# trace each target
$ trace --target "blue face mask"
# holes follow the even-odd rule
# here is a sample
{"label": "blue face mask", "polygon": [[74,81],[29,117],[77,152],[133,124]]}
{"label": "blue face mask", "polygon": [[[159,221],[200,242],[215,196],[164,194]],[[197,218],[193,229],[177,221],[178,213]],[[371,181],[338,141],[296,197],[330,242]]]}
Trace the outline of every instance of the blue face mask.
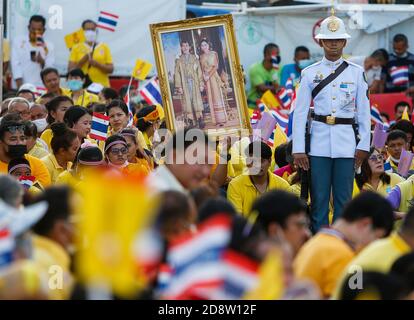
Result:
{"label": "blue face mask", "polygon": [[83,82],[82,80],[78,80],[75,79],[67,81],[68,88],[72,91],[77,91],[82,89],[83,87]]}
{"label": "blue face mask", "polygon": [[310,59],[303,59],[298,61],[298,67],[302,70],[307,67],[311,65],[314,62]]}

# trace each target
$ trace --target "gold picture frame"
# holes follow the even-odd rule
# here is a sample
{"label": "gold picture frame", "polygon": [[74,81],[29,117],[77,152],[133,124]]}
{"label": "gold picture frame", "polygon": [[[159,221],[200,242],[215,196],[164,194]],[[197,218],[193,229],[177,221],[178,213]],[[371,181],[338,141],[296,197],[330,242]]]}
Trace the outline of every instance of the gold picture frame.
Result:
{"label": "gold picture frame", "polygon": [[242,129],[252,130],[250,122],[244,85],[244,77],[242,68],[240,64],[232,15],[227,15],[207,17],[170,22],[151,24],[150,29],[164,110],[166,115],[166,124],[168,129],[174,132],[178,129],[188,126],[195,126],[207,131],[209,135],[216,136],[240,134]]}

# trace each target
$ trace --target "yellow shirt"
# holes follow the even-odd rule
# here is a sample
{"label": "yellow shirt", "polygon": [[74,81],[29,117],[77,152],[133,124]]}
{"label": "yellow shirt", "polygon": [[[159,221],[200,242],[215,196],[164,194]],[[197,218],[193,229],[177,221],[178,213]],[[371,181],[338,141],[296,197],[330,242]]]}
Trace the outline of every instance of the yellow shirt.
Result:
{"label": "yellow shirt", "polygon": [[[84,88],[83,93],[83,94],[79,96],[75,101],[74,99],[74,105],[76,105],[86,107],[91,103],[95,103],[100,101],[98,96],[94,94],[90,93],[86,90]],[[70,93],[70,96],[73,100],[73,96],[72,93]]]}
{"label": "yellow shirt", "polygon": [[68,170],[65,170],[61,173],[60,173],[56,181],[56,184],[62,184],[67,185],[74,186],[80,181],[74,177],[72,173]]}
{"label": "yellow shirt", "polygon": [[126,174],[142,174],[146,176],[149,174],[150,170],[144,165],[140,162],[136,163],[129,163],[128,166],[123,169],[122,172]]}
{"label": "yellow shirt", "polygon": [[319,233],[305,243],[298,253],[293,263],[294,273],[298,279],[307,279],[313,281],[320,289],[323,295],[327,297],[331,295],[340,276],[348,264],[353,258],[355,254],[351,247],[343,240],[333,235],[321,233]]}
{"label": "yellow shirt", "polygon": [[[405,179],[399,175],[395,173],[387,173],[390,177],[390,182],[389,184],[385,184],[381,181],[380,181],[376,190],[368,183],[363,184],[363,190],[368,191],[372,191],[376,192],[385,197],[391,192],[392,188],[393,188],[399,183],[405,181]],[[360,193],[360,190],[357,185],[355,180],[354,179],[353,197],[354,197]]]}
{"label": "yellow shirt", "polygon": [[30,155],[36,158],[40,159],[48,155],[49,153],[48,151],[36,144],[28,153]]}
{"label": "yellow shirt", "polygon": [[[42,161],[26,153],[25,157],[29,162],[31,169],[32,175],[37,178],[35,179],[44,187],[48,187],[51,183],[51,178],[48,170]],[[4,162],[0,161],[0,173],[8,174],[8,164]]]}
{"label": "yellow shirt", "polygon": [[[228,200],[232,203],[237,211],[245,216],[249,214],[253,203],[260,194],[255,187],[252,182],[249,175],[240,175],[233,179],[229,184],[227,192],[227,196]],[[290,185],[283,179],[269,172],[269,181],[268,186],[266,192],[273,189],[277,189],[288,190]]]}
{"label": "yellow shirt", "polygon": [[53,131],[49,128],[45,130],[44,130],[40,137],[47,145],[50,151],[51,149],[52,151],[51,145],[51,141],[53,137]]}
{"label": "yellow shirt", "polygon": [[[101,84],[106,87],[110,87],[109,76],[108,74],[103,72],[99,69],[95,67],[89,67],[89,63],[85,63],[82,67],[82,71],[86,74],[89,74],[91,81],[97,83]],[[97,44],[93,53],[93,60],[101,64],[113,64],[113,59],[110,50],[107,44],[103,43]],[[92,51],[92,48],[85,43],[80,43],[75,45],[72,49],[70,54],[69,61],[76,63],[80,61],[84,56]]]}
{"label": "yellow shirt", "polygon": [[[365,271],[374,271],[384,273],[388,273],[390,270],[392,265],[399,257],[412,251],[413,250],[396,232],[386,238],[377,240],[373,242],[365,248],[349,263],[349,268],[353,265],[357,265]],[[342,284],[350,274],[347,267],[338,282],[333,297],[338,299],[342,285]]]}
{"label": "yellow shirt", "polygon": [[[32,235],[33,253],[33,260],[39,264],[49,275],[54,274],[58,277],[58,272],[61,270],[63,278],[62,289],[50,289],[52,299],[65,299],[69,298],[72,288],[73,282],[73,278],[70,272],[70,258],[68,254],[60,244],[48,238],[38,235]],[[58,270],[55,268],[57,267],[61,268]]]}
{"label": "yellow shirt", "polygon": [[10,45],[8,40],[4,39],[3,42],[3,63],[9,62],[10,60]]}
{"label": "yellow shirt", "polygon": [[41,160],[47,168],[49,172],[51,178],[52,184],[55,184],[58,178],[58,177],[62,172],[71,167],[72,163],[68,163],[68,168],[64,168],[59,165],[56,158],[55,157],[52,153],[47,156],[41,159]]}

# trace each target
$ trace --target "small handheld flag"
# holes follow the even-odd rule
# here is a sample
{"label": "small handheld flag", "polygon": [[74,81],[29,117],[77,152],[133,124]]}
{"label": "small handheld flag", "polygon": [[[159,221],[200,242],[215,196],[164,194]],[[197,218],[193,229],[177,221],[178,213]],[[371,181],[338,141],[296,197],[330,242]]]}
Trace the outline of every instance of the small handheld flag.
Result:
{"label": "small handheld flag", "polygon": [[80,28],[80,29],[74,32],[69,34],[64,37],[65,43],[68,49],[72,49],[73,46],[79,43],[85,42],[85,36],[83,28]]}
{"label": "small handheld flag", "polygon": [[405,177],[407,176],[411,166],[413,158],[414,158],[414,154],[410,152],[403,149],[401,153],[400,160],[398,166],[398,172],[401,176]]}
{"label": "small handheld flag", "polygon": [[381,123],[376,123],[373,136],[373,146],[378,149],[382,149],[385,145],[387,137],[387,133],[384,127]]}
{"label": "small handheld flag", "polygon": [[112,13],[107,12],[103,11],[100,11],[100,15],[99,15],[97,27],[103,29],[113,32],[115,32],[115,29],[118,23],[119,17],[119,16]]}
{"label": "small handheld flag", "polygon": [[273,116],[276,120],[277,122],[284,131],[286,131],[287,130],[289,121],[287,117],[283,115],[278,111],[273,109],[273,110],[270,111]]}
{"label": "small handheld flag", "polygon": [[380,111],[378,109],[376,105],[372,105],[371,108],[371,120],[376,123],[383,123],[383,121],[381,117]]}
{"label": "small handheld flag", "polygon": [[22,184],[25,190],[29,190],[33,185],[35,181],[35,177],[33,176],[20,176],[19,179],[19,183]]}
{"label": "small handheld flag", "polygon": [[260,99],[268,108],[278,108],[282,105],[280,103],[273,93],[269,90],[267,90],[262,96]]}
{"label": "small handheld flag", "polygon": [[294,92],[294,87],[293,82],[291,78],[288,78],[286,82],[285,87],[287,93],[291,98]]}
{"label": "small handheld flag", "polygon": [[91,131],[89,135],[91,137],[90,138],[102,141],[104,141],[107,139],[107,135],[109,123],[109,117],[105,115],[98,113],[94,112],[93,114],[92,121]]}
{"label": "small handheld flag", "polygon": [[273,115],[268,112],[264,112],[262,115],[261,119],[257,122],[254,133],[254,137],[258,140],[260,140],[260,139],[266,143],[272,135],[274,131],[277,122],[276,118],[272,116]]}
{"label": "small handheld flag", "polygon": [[15,246],[14,239],[11,234],[10,230],[7,228],[2,227],[2,229],[0,229],[0,267],[3,267],[10,264],[12,262],[13,258],[13,254],[14,246]]}
{"label": "small handheld flag", "polygon": [[145,80],[152,67],[152,64],[149,62],[139,59],[136,62],[132,75],[135,79],[141,80]]}
{"label": "small handheld flag", "polygon": [[392,80],[392,83],[396,86],[401,86],[409,83],[409,71],[408,66],[400,66],[398,67],[392,67],[390,71],[390,75]]}
{"label": "small handheld flag", "polygon": [[143,86],[139,91],[141,95],[146,101],[148,104],[153,105],[159,104],[162,105],[162,101],[160,89],[159,85],[155,77],[151,79],[145,84]]}
{"label": "small handheld flag", "polygon": [[278,97],[280,100],[282,104],[283,108],[289,108],[289,107],[291,103],[291,98],[288,93],[286,89],[284,88],[282,88],[278,93]]}
{"label": "small handheld flag", "polygon": [[401,120],[408,120],[409,122],[408,107],[405,107],[404,111],[401,117]]}

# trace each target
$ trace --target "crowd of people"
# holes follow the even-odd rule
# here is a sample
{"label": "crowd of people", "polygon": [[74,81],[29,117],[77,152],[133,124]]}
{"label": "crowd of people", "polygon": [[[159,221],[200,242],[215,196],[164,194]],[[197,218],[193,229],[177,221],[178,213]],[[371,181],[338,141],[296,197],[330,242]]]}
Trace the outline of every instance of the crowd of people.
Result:
{"label": "crowd of people", "polygon": [[[333,215],[336,204],[330,201],[329,226],[316,226],[310,208],[310,198],[301,197],[302,172],[294,162],[292,141],[272,146],[249,137],[215,140],[198,128],[187,128],[166,136],[160,134],[166,127],[162,106],[143,103],[132,88],[128,105],[123,101],[128,89],[116,90],[110,87],[109,76],[114,70],[109,46],[96,42],[96,23],[90,19],[81,23],[87,40],[72,47],[68,65],[67,88],[60,86],[60,73],[54,67],[53,45],[42,38],[45,28],[45,18],[33,15],[29,23],[29,35],[12,44],[11,72],[16,91],[9,90],[1,106],[0,135],[0,299],[78,299],[100,297],[96,287],[82,277],[77,260],[84,246],[93,246],[79,229],[79,204],[85,201],[82,192],[94,171],[111,180],[134,178],[146,187],[146,194],[136,194],[137,199],[154,198],[154,220],[146,226],[151,236],[144,244],[154,258],[144,273],[145,285],[133,292],[133,298],[168,299],[337,299],[348,300],[371,299],[414,299],[414,213],[413,200],[414,162],[407,174],[402,175],[398,167],[403,150],[414,151],[414,124],[402,118],[405,110],[411,112],[409,104],[396,104],[394,122],[390,123],[384,148],[370,149],[354,179],[352,199],[346,203],[340,215]],[[363,62],[371,92],[414,92],[414,60],[404,34],[394,37],[394,54],[378,49]],[[249,68],[251,88],[247,102],[255,107],[258,98],[269,89],[274,93],[290,79],[298,83],[302,71],[313,63],[306,47],[296,47],[293,64],[286,65],[278,71],[274,64],[279,54],[278,46],[271,43],[264,48],[264,59]],[[105,141],[90,138],[93,113],[108,116],[109,127]],[[410,83],[399,86],[393,83],[391,71],[394,66],[408,66]],[[63,286],[50,286],[50,270],[57,266],[63,271]],[[114,187],[108,194],[108,212],[125,200]],[[106,288],[104,297],[124,298],[118,287]],[[117,255],[108,241],[105,245],[107,265]],[[92,83],[99,83],[104,88],[95,94],[86,89]],[[138,215],[143,205],[133,196],[129,199]],[[112,216],[107,225],[117,225],[117,216]],[[37,87],[45,87],[46,93],[39,94]],[[128,249],[136,248],[130,240]],[[113,283],[108,279],[99,279],[106,283]]]}

